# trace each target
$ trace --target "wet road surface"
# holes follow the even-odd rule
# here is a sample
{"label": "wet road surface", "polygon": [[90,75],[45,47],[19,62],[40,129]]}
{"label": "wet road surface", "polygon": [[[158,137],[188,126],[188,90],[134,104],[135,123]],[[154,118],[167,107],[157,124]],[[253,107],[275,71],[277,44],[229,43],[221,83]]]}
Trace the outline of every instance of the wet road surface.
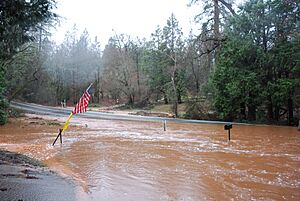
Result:
{"label": "wet road surface", "polygon": [[[163,122],[161,121],[180,123],[194,123],[201,124],[199,123],[212,124],[224,124],[228,122],[215,121],[199,120],[180,119],[176,118],[165,118],[153,116],[145,116],[135,115],[123,114],[107,113],[103,112],[87,111],[89,112],[85,113],[76,114],[76,117],[94,119],[117,120],[136,121]],[[10,104],[11,107],[22,110],[26,112],[29,112],[37,114],[47,115],[51,115],[59,117],[68,117],[72,110],[67,108],[63,108],[47,106],[32,103],[28,103],[16,102],[12,101]],[[247,124],[239,123],[233,123],[231,124],[240,125],[245,125]]]}
{"label": "wet road surface", "polygon": [[294,127],[234,125],[230,143],[227,139],[227,134],[222,125],[175,123],[168,123],[164,133],[162,123],[150,122],[139,122],[99,120],[74,118],[73,123],[88,125],[88,130],[81,127],[71,127],[63,136],[64,144],[51,146],[59,127],[52,126],[48,127],[33,123],[28,125],[16,124],[10,124],[0,128],[0,148],[23,153],[42,161],[52,169],[75,179],[78,185],[76,196],[78,200],[252,200],[300,200],[300,132]]}

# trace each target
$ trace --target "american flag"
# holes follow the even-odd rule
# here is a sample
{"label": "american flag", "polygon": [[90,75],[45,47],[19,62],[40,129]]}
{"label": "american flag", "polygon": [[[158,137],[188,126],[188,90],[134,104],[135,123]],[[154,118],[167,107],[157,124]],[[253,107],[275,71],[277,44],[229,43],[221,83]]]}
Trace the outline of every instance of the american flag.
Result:
{"label": "american flag", "polygon": [[91,96],[89,92],[89,90],[91,86],[91,84],[83,94],[79,101],[76,105],[72,112],[73,115],[78,113],[82,113],[87,111],[88,104]]}

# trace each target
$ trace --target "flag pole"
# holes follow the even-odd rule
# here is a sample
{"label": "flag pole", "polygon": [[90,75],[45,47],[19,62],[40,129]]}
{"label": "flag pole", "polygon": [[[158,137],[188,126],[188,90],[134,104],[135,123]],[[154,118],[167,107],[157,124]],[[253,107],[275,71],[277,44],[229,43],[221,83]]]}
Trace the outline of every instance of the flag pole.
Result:
{"label": "flag pole", "polygon": [[53,143],[52,146],[54,146],[54,145],[60,136],[61,145],[62,143],[62,137],[61,132],[62,134],[62,129],[59,129],[59,133]]}
{"label": "flag pole", "polygon": [[60,137],[60,141],[62,145],[62,132],[64,132],[67,128],[70,120],[73,115],[73,113],[72,111],[68,118],[64,125],[65,126],[61,129],[59,129],[59,133],[54,141],[52,145],[54,146],[58,138],[59,137]]}
{"label": "flag pole", "polygon": [[93,84],[92,82],[86,90],[87,91],[90,89]]}
{"label": "flag pole", "polygon": [[[62,134],[68,127],[69,122],[73,115],[73,111],[72,111],[64,125],[65,126],[61,129],[59,129],[59,133],[53,143],[52,145],[53,147],[60,136],[60,141],[62,145]],[[92,82],[86,90],[87,91],[90,89],[93,84]],[[75,112],[74,114],[76,114]]]}

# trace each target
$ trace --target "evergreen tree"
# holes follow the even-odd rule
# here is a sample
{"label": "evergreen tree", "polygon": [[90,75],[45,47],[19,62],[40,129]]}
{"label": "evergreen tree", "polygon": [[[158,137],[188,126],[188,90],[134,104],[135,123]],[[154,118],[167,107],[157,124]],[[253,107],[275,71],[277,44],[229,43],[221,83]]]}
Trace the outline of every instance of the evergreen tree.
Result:
{"label": "evergreen tree", "polygon": [[214,81],[217,92],[216,101],[216,107],[222,113],[224,118],[229,120],[240,119],[254,120],[259,119],[267,119],[271,121],[278,121],[285,118],[289,124],[293,124],[293,113],[296,94],[299,87],[299,74],[300,70],[299,65],[300,48],[299,44],[299,3],[291,1],[286,1],[270,0],[266,1],[258,0],[249,0],[242,8],[240,13],[232,19],[226,32],[226,42],[223,44],[214,77]]}
{"label": "evergreen tree", "polygon": [[0,124],[5,124],[7,115],[6,110],[7,106],[4,94],[7,80],[5,79],[7,70],[11,63],[14,59],[14,55],[23,51],[24,51],[24,44],[28,42],[36,39],[34,33],[42,28],[46,24],[51,23],[51,21],[57,17],[51,10],[51,9],[55,7],[55,1],[53,0],[27,1],[25,0],[5,0],[0,2],[0,50],[1,48],[0,57],[0,120]]}

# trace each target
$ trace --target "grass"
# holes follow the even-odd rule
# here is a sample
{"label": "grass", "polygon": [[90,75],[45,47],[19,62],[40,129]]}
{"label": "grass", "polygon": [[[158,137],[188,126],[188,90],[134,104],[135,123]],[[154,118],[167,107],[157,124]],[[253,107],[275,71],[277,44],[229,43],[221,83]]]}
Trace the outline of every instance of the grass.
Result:
{"label": "grass", "polygon": [[[173,113],[172,106],[172,104],[156,104],[158,105],[154,105],[154,106],[151,110],[151,112],[156,112],[169,113]],[[186,104],[184,103],[180,104],[178,104],[178,112],[179,116],[182,116],[185,112],[185,110]]]}

